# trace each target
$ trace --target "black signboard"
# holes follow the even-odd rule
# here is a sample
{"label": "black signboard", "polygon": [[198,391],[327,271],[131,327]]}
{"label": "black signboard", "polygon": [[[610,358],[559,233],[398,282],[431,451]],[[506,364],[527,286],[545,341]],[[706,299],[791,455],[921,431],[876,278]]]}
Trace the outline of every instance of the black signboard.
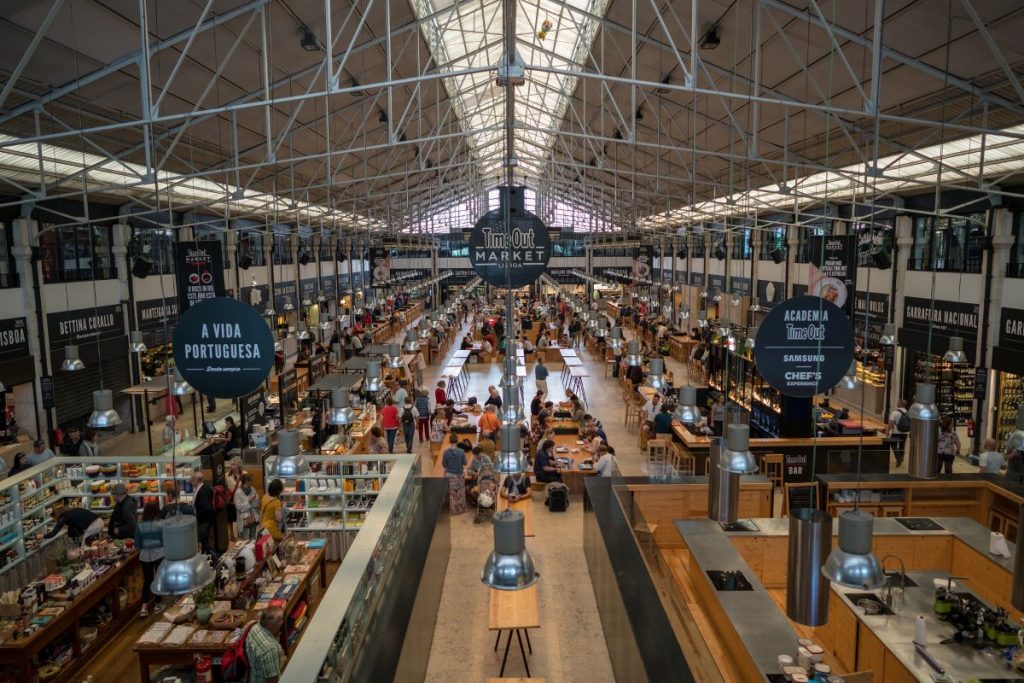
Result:
{"label": "black signboard", "polygon": [[984,400],[987,392],[987,387],[988,369],[979,367],[980,368],[975,368],[974,391],[974,398],[978,400]]}
{"label": "black signboard", "polygon": [[71,344],[81,344],[124,336],[125,332],[122,307],[119,304],[47,314],[48,333],[50,348],[55,349]]}
{"label": "black signboard", "polygon": [[136,329],[142,332],[145,343],[150,347],[162,345],[170,341],[169,337],[165,338],[163,334],[165,320],[169,332],[173,331],[178,315],[178,298],[169,298],[167,299],[153,299],[136,302]]}
{"label": "black signboard", "polygon": [[992,360],[993,368],[1018,375],[1024,375],[1024,309],[1010,308],[1001,308],[1000,329],[997,345],[993,349]]}
{"label": "black signboard", "polygon": [[472,269],[462,268],[454,268],[452,269],[444,269],[451,271],[452,275],[444,280],[443,283],[446,286],[451,286],[456,285],[460,286],[466,284],[476,276],[476,272]]}
{"label": "black signboard", "polygon": [[500,207],[484,214],[475,225],[469,239],[470,262],[478,275],[487,283],[497,287],[519,288],[533,283],[546,271],[552,250],[551,238],[547,228],[539,218],[524,208],[524,187],[505,188],[500,190]]}
{"label": "black signboard", "polygon": [[831,236],[811,236],[809,244],[809,263],[808,294],[822,297],[843,309],[849,317],[853,314],[853,306],[852,299],[855,288],[857,261],[857,239],[855,235]]}
{"label": "black signboard", "polygon": [[854,336],[850,321],[842,310],[825,299],[812,296],[800,296],[783,302],[772,309],[759,326],[755,348],[755,357],[758,371],[771,386],[787,396],[810,397],[832,388],[847,372],[853,360]]}
{"label": "black signboard", "polygon": [[25,317],[0,320],[0,360],[23,357],[29,357],[29,348],[27,336],[27,322]]}
{"label": "black signboard", "polygon": [[260,387],[242,398],[240,404],[240,411],[247,430],[254,424],[262,424],[264,411],[266,406],[263,387]]}
{"label": "black signboard", "polygon": [[40,379],[40,388],[42,399],[43,407],[46,411],[55,408],[55,390],[52,376],[42,376]]}
{"label": "black signboard", "polygon": [[321,293],[329,298],[333,298],[335,296],[337,287],[336,277],[333,275],[325,275],[320,278],[320,289]]}
{"label": "black signboard", "polygon": [[689,284],[692,286],[703,286],[705,282],[705,274],[702,272],[691,272],[689,275]]}
{"label": "black signboard", "polygon": [[804,284],[796,283],[792,284],[793,297],[803,296],[808,293],[808,286]]}
{"label": "black signboard", "polygon": [[583,278],[575,273],[577,269],[571,268],[551,268],[547,274],[558,283],[569,284],[580,284],[584,282]]}
{"label": "black signboard", "polygon": [[376,286],[391,278],[391,261],[390,250],[383,248],[370,248],[369,253],[371,279],[371,283]]}
{"label": "black signboard", "polygon": [[730,279],[731,292],[735,295],[742,296],[751,296],[751,278],[733,276]]}
{"label": "black signboard", "polygon": [[878,348],[884,325],[889,322],[889,294],[870,293],[857,291],[854,296],[854,313],[853,324],[857,337],[864,340],[868,348]]}
{"label": "black signboard", "polygon": [[280,313],[284,310],[286,303],[296,304],[296,285],[294,281],[290,281],[285,283],[274,283],[274,306],[277,312]]}
{"label": "black signboard", "polygon": [[724,275],[719,275],[709,274],[706,279],[707,283],[708,294],[723,293],[725,289],[726,280]]}
{"label": "black signboard", "polygon": [[976,352],[976,340],[980,322],[979,305],[964,302],[906,296],[904,300],[903,325],[899,332],[900,345],[920,351],[927,351],[929,347],[929,333],[931,337],[930,347],[933,353],[944,353],[952,336],[961,336],[964,340],[964,349],[968,357],[973,359]]}
{"label": "black signboard", "polygon": [[634,248],[632,268],[631,269],[632,278],[635,280],[641,278],[651,279],[654,256],[654,247],[651,245],[642,245]]}
{"label": "black signboard", "polygon": [[214,240],[180,242],[175,244],[176,260],[176,277],[178,288],[179,310],[184,311],[204,300],[217,297],[225,297],[224,266],[221,242]]}
{"label": "black signboard", "polygon": [[251,306],[258,311],[262,313],[266,308],[269,302],[269,285],[256,285],[241,288],[241,301]]}
{"label": "black signboard", "polygon": [[176,327],[174,335],[174,356],[176,365],[186,380],[200,393],[220,398],[234,398],[250,393],[265,380],[274,360],[274,340],[270,329],[257,311],[248,304],[226,297],[203,300],[183,313]]}
{"label": "black signboard", "polygon": [[761,280],[757,280],[757,296],[761,305],[765,310],[769,310],[775,305],[784,299],[785,287],[785,282]]}

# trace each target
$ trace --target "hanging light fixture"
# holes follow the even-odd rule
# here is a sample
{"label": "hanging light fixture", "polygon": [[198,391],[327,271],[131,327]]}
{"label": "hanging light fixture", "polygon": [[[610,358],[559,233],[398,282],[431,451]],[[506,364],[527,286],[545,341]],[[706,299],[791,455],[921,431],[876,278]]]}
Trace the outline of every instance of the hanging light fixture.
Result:
{"label": "hanging light fixture", "polygon": [[807,626],[819,626],[825,624],[828,618],[829,584],[823,570],[830,556],[832,536],[832,518],[825,512],[811,508],[799,508],[791,511],[789,521],[789,538],[787,562],[786,614],[791,619]]}
{"label": "hanging light fixture", "polygon": [[697,327],[700,329],[708,329],[709,325],[706,311],[701,311],[698,316]]}
{"label": "hanging light fixture", "polygon": [[628,367],[638,367],[643,365],[643,358],[640,354],[640,349],[638,341],[629,341],[627,348],[627,355],[626,359]]}
{"label": "hanging light fixture", "polygon": [[854,390],[859,386],[860,382],[858,377],[857,364],[856,360],[853,360],[847,372],[840,381],[838,385],[847,390]]}
{"label": "hanging light fixture", "polygon": [[277,454],[271,468],[271,475],[275,477],[293,478],[309,472],[309,466],[300,453],[299,444],[299,431],[290,429],[282,429],[277,432],[278,443],[277,448]]}
{"label": "hanging light fixture", "polygon": [[338,387],[332,393],[332,406],[328,421],[329,424],[340,426],[345,426],[353,424],[355,417],[353,412],[349,405],[349,393],[347,389]]}
{"label": "hanging light fixture", "polygon": [[174,379],[171,392],[175,396],[183,396],[189,394],[192,390],[192,388],[184,378],[178,368],[174,367],[173,371],[174,375]]}
{"label": "hanging light fixture", "polygon": [[482,572],[481,579],[486,586],[500,590],[519,590],[527,588],[535,584],[539,577],[532,558],[525,546],[524,519],[523,513],[515,510],[505,510],[493,515],[494,539],[494,549],[488,558]]}
{"label": "hanging light fixture", "polygon": [[302,306],[307,308],[311,306],[312,304],[312,300],[307,297],[302,299]]}
{"label": "hanging light fixture", "polygon": [[320,326],[321,330],[325,332],[331,329],[333,325],[332,321],[329,318],[329,316],[325,316],[325,318],[320,322]]}
{"label": "hanging light fixture", "polygon": [[276,312],[272,305],[268,301],[268,304],[264,311],[263,315],[266,317],[272,317],[276,315]]}
{"label": "hanging light fixture", "polygon": [[183,515],[179,513],[172,516],[161,524],[164,554],[164,558],[157,568],[151,586],[152,593],[159,595],[178,596],[196,592],[213,582],[216,577],[207,557],[199,553],[197,526],[197,518],[193,515]]}
{"label": "hanging light fixture", "polygon": [[701,419],[700,412],[696,404],[697,398],[697,388],[688,384],[680,388],[679,395],[679,400],[674,415],[675,419],[684,424],[695,425],[699,423]]}
{"label": "hanging light fixture", "polygon": [[749,309],[750,312],[759,312],[763,310],[761,306],[759,301],[759,297],[754,296],[756,297],[752,297],[751,302]]}
{"label": "hanging light fixture", "polygon": [[98,390],[93,392],[94,408],[87,421],[87,426],[93,429],[103,430],[106,429],[111,429],[123,423],[118,414],[113,408],[113,400],[111,390]]}
{"label": "hanging light fixture", "polygon": [[284,302],[283,310],[288,311],[292,311],[296,309],[290,297],[287,297]]}
{"label": "hanging light fixture", "polygon": [[603,317],[598,318],[598,324],[594,332],[595,336],[599,339],[607,337],[608,331],[607,326],[608,322],[606,318],[602,316]]}
{"label": "hanging light fixture", "polygon": [[732,334],[731,326],[731,322],[728,320],[719,320],[719,335],[722,337],[723,341],[727,338]]}
{"label": "hanging light fixture", "polygon": [[400,369],[403,365],[401,354],[401,345],[396,343],[390,343],[387,348],[386,359],[386,366],[390,369]]}
{"label": "hanging light fixture", "polygon": [[680,309],[679,318],[682,320],[689,320],[691,313],[689,304],[683,304]]}
{"label": "hanging light fixture", "polygon": [[70,372],[83,370],[85,367],[79,356],[79,349],[77,345],[65,345],[64,359],[61,365],[61,370]]}
{"label": "hanging light fixture", "polygon": [[748,329],[747,336],[745,342],[745,347],[750,350],[755,349],[756,337],[759,328],[757,326],[753,326]]}
{"label": "hanging light fixture", "polygon": [[526,468],[526,460],[522,453],[520,428],[518,424],[503,424],[499,430],[499,448],[496,458],[496,471],[504,475],[514,475],[523,472]]}
{"label": "hanging light fixture", "polygon": [[647,386],[659,391],[664,391],[667,387],[664,375],[664,361],[660,358],[655,358],[650,361],[646,385]]}
{"label": "hanging light fixture", "polygon": [[716,303],[720,303],[722,298],[722,294],[721,291],[716,289],[713,296],[710,298]]}
{"label": "hanging light fixture", "polygon": [[408,329],[406,336],[405,346],[404,348],[407,353],[417,353],[421,348],[416,336],[416,332],[412,329]]}
{"label": "hanging light fixture", "polygon": [[525,420],[525,413],[519,398],[518,388],[513,386],[502,386],[502,406],[499,412],[499,416],[504,423],[519,423]]}
{"label": "hanging light fixture", "polygon": [[380,378],[380,365],[376,362],[372,361],[368,363],[365,376],[365,391],[372,392],[380,391],[384,386],[382,381]]}
{"label": "hanging light fixture", "polygon": [[300,321],[297,323],[297,327],[296,338],[299,340],[310,340],[310,334],[308,330],[305,322]]}
{"label": "hanging light fixture", "polygon": [[826,578],[845,587],[867,590],[878,588],[885,584],[885,575],[872,550],[873,516],[859,508],[841,512],[839,517],[838,544],[830,553],[821,571]]}
{"label": "hanging light fixture", "polygon": [[700,291],[700,298],[705,299],[709,298],[709,292],[707,288],[705,288]]}
{"label": "hanging light fixture", "polygon": [[883,330],[878,343],[883,346],[895,346],[897,343],[895,323],[887,323],[883,326]]}
{"label": "hanging light fixture", "polygon": [[956,336],[949,338],[949,348],[943,356],[944,361],[952,363],[964,363],[969,362],[964,351],[964,338]]}
{"label": "hanging light fixture", "polygon": [[135,330],[130,333],[129,351],[135,353],[145,353],[148,349],[148,348],[144,341],[142,332],[138,330]]}
{"label": "hanging light fixture", "polygon": [[908,474],[913,477],[928,479],[935,478],[938,473],[938,465],[937,450],[940,415],[935,403],[936,389],[934,384],[920,383],[916,386],[914,402],[907,411],[911,424],[905,447],[908,464]]}
{"label": "hanging light fixture", "polygon": [[733,306],[739,306],[741,302],[741,295],[735,292],[731,292],[731,302]]}
{"label": "hanging light fixture", "polygon": [[749,449],[749,426],[744,424],[729,424],[726,445],[722,452],[719,464],[720,468],[740,474],[753,474],[759,471],[759,466],[756,459]]}
{"label": "hanging light fixture", "polygon": [[607,343],[609,348],[616,352],[618,352],[623,346],[622,329],[616,326],[611,329],[610,337]]}

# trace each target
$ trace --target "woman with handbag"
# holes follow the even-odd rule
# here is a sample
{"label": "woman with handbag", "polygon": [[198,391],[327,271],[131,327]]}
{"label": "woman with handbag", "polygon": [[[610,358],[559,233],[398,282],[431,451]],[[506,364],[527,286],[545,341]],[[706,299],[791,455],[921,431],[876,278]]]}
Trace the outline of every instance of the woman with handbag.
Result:
{"label": "woman with handbag", "polygon": [[236,535],[239,539],[250,540],[255,539],[259,523],[258,511],[260,503],[259,493],[253,488],[251,474],[243,472],[233,494],[233,501],[236,509],[237,521]]}
{"label": "woman with handbag", "polygon": [[282,502],[280,498],[284,486],[280,479],[274,479],[268,487],[267,493],[262,500],[261,519],[260,523],[262,527],[270,536],[275,543],[279,543],[284,535],[284,519]]}

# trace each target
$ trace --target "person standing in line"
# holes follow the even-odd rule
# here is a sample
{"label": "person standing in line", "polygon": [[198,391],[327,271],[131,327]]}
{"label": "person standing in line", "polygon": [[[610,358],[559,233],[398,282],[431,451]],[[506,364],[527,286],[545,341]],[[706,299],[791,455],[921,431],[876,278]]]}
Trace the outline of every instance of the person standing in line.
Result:
{"label": "person standing in line", "polygon": [[[465,490],[465,477],[466,453],[469,448],[468,442],[461,442],[452,444],[442,453],[442,464],[448,484],[450,514],[455,515],[464,513],[467,509]],[[453,441],[457,438],[453,435]]]}
{"label": "person standing in line", "polygon": [[397,433],[400,426],[398,411],[392,398],[388,397],[381,411],[381,426],[383,427],[387,439],[388,453],[394,453],[394,445]]}
{"label": "person standing in line", "polygon": [[[909,429],[908,421],[904,417],[907,413],[907,401],[899,398],[896,408],[890,412],[886,427],[886,435],[890,440],[891,447],[895,458],[896,468],[902,465],[905,455],[905,446]],[[900,429],[901,426],[908,427],[906,431]]]}
{"label": "person standing in line", "polygon": [[211,551],[211,536],[215,521],[215,513],[213,497],[214,493],[212,486],[205,482],[201,471],[197,471],[192,474],[191,480],[193,487],[193,499],[197,522],[197,533],[202,552],[208,555]]}
{"label": "person standing in line", "polygon": [[108,525],[108,535],[114,539],[125,539],[134,537],[137,523],[137,504],[134,498],[127,494],[127,489],[124,483],[118,482],[111,489],[115,504]]}
{"label": "person standing in line", "polygon": [[954,427],[952,418],[946,417],[941,420],[937,446],[937,452],[939,463],[939,472],[953,474],[953,464],[961,449],[961,443]]}
{"label": "person standing in line", "polygon": [[544,359],[542,357],[538,357],[535,369],[535,381],[538,392],[542,392],[546,395],[548,393],[547,380],[549,372],[544,363]]}
{"label": "person standing in line", "polygon": [[247,472],[242,472],[238,486],[235,490],[233,498],[236,510],[237,522],[237,537],[246,540],[254,540],[258,529],[259,519],[258,512],[260,504],[260,497],[252,483],[252,476]]}
{"label": "person standing in line", "polygon": [[413,450],[413,442],[415,434],[417,413],[411,399],[407,396],[404,401],[400,420],[407,452],[412,454]]}
{"label": "person standing in line", "polygon": [[427,391],[425,388],[420,388],[417,392],[415,407],[417,415],[417,429],[418,439],[420,444],[430,439],[430,421],[431,413]]}
{"label": "person standing in line", "polygon": [[151,610],[158,614],[163,608],[160,598],[152,592],[151,585],[157,570],[165,555],[162,536],[163,526],[161,522],[159,504],[155,501],[151,500],[144,505],[142,517],[135,529],[134,536],[135,545],[138,550],[144,578],[142,593],[142,605],[139,617],[146,618]]}

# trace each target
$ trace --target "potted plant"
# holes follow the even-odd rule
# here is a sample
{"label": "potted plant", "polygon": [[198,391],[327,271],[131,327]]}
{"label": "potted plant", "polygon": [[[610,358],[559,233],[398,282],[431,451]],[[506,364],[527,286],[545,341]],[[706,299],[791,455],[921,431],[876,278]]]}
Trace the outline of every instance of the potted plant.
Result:
{"label": "potted plant", "polygon": [[196,617],[198,622],[203,625],[208,623],[212,614],[212,609],[216,594],[216,582],[210,582],[196,593],[195,599],[196,609]]}

